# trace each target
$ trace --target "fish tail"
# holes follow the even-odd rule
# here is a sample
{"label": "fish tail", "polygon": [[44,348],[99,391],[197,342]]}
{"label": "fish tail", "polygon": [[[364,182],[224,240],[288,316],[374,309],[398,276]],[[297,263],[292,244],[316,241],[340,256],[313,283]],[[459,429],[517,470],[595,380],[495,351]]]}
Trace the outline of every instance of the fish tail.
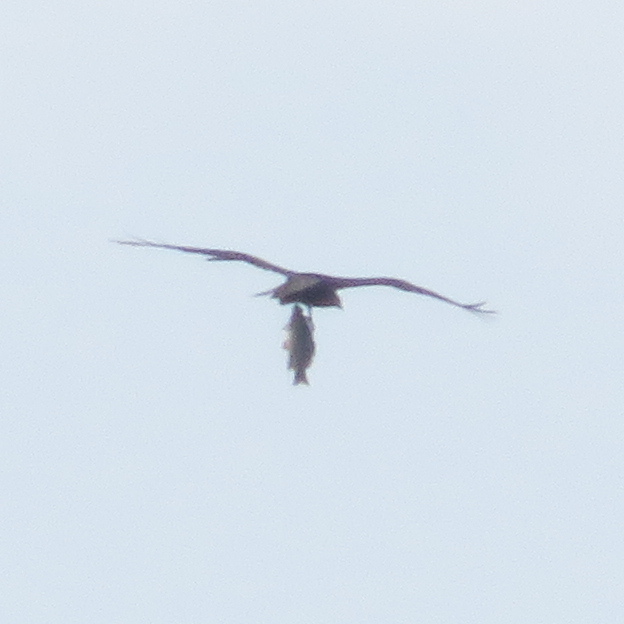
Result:
{"label": "fish tail", "polygon": [[297,370],[295,373],[294,382],[293,380],[293,385],[297,385],[302,384],[309,385],[309,382],[306,375],[306,371],[304,370]]}

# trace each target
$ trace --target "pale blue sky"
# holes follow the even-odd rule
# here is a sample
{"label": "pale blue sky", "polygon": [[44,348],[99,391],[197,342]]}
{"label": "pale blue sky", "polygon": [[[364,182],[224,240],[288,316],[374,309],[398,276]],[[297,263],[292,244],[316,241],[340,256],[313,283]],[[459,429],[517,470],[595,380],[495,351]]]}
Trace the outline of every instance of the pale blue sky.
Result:
{"label": "pale blue sky", "polygon": [[[21,2],[4,2],[0,21],[2,174],[0,271],[3,287],[0,380],[2,621],[32,623],[319,623],[560,624],[618,621],[624,609],[623,356],[624,14],[614,2],[188,2]],[[501,314],[487,320],[427,298],[378,287],[344,292],[345,309],[315,311],[317,354],[306,387],[293,388],[281,345],[290,310],[252,294],[279,284],[280,276],[233,264],[208,264],[199,258],[167,251],[117,247],[108,239],[134,237],[247,251],[292,268],[348,275],[396,275],[463,301],[487,300]]]}

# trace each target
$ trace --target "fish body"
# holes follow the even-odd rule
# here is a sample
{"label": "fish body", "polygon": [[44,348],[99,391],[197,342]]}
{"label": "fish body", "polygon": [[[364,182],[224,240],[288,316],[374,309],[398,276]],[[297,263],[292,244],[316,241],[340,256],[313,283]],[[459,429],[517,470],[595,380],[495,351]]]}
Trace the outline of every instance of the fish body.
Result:
{"label": "fish body", "polygon": [[293,385],[305,384],[309,385],[306,373],[307,368],[310,366],[315,352],[315,345],[313,336],[314,328],[311,317],[305,315],[302,309],[299,305],[294,305],[292,313],[288,325],[286,326],[287,336],[282,348],[289,352],[288,363],[288,369],[294,371],[294,376]]}

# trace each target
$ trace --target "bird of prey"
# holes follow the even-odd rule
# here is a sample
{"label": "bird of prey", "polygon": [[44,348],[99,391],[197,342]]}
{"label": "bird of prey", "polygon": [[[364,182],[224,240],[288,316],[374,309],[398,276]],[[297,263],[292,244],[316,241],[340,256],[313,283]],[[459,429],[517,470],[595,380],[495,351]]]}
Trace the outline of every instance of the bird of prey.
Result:
{"label": "bird of prey", "polygon": [[175,250],[202,255],[209,261],[242,261],[262,269],[281,274],[287,279],[284,283],[266,292],[258,293],[258,295],[268,295],[278,300],[282,305],[294,303],[304,304],[311,311],[311,307],[343,307],[337,291],[346,288],[377,285],[390,286],[405,291],[425,295],[473,312],[486,313],[494,312],[484,308],[485,302],[466,304],[451,299],[431,290],[418,286],[404,280],[388,277],[339,277],[317,273],[299,272],[282,267],[246,253],[228,250],[202,248],[151,242],[142,239],[134,241],[113,241],[120,244],[141,247],[151,247]]}
{"label": "bird of prey", "polygon": [[307,368],[310,366],[315,352],[315,344],[313,335],[314,327],[311,317],[304,315],[302,308],[298,305],[294,305],[289,323],[285,328],[288,332],[283,348],[289,352],[288,365],[288,369],[294,371],[294,376],[293,385],[304,384],[309,385],[306,373]]}

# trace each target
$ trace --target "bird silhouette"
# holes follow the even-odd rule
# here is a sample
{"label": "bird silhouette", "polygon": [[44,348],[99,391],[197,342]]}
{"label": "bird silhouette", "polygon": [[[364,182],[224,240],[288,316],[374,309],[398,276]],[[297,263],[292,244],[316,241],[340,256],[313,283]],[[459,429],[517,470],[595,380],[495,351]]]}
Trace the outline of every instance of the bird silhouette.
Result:
{"label": "bird silhouette", "polygon": [[337,290],[356,287],[382,285],[435,298],[457,307],[480,313],[494,313],[494,311],[483,308],[486,302],[464,304],[444,296],[436,292],[413,284],[407,281],[390,277],[341,277],[315,273],[294,271],[266,261],[250,254],[230,250],[212,249],[152,242],[145,240],[135,240],[133,241],[112,241],[120,244],[138,247],[151,247],[175,250],[202,255],[209,261],[242,261],[262,269],[283,275],[287,279],[284,283],[270,290],[261,293],[257,295],[269,295],[283,304],[300,303],[306,305],[311,311],[311,307],[343,307]]}

